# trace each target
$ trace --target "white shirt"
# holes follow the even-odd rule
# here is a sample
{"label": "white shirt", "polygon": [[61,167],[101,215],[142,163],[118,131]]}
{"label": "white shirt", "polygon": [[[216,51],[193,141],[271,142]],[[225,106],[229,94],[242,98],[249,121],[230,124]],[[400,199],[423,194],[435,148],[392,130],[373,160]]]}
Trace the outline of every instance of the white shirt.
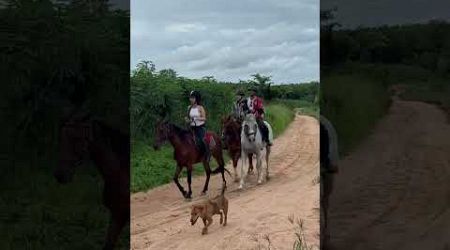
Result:
{"label": "white shirt", "polygon": [[199,120],[200,118],[200,110],[198,106],[194,107],[191,107],[189,114],[189,116],[191,120],[190,125],[193,126],[200,126],[204,124],[206,122],[204,121]]}
{"label": "white shirt", "polygon": [[247,104],[250,111],[253,112],[254,111],[253,108],[253,102],[251,98],[249,96],[247,99]]}

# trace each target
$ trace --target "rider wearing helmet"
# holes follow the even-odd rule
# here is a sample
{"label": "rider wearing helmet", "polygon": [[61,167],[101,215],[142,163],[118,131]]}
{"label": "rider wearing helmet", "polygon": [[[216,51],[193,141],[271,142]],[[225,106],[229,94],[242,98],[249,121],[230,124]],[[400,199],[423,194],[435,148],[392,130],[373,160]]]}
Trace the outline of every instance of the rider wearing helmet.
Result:
{"label": "rider wearing helmet", "polygon": [[194,132],[196,144],[198,145],[200,149],[205,155],[208,162],[210,158],[210,152],[209,148],[204,140],[205,135],[206,133],[206,129],[205,125],[206,121],[206,112],[204,108],[201,104],[201,97],[199,92],[195,91],[191,91],[189,96],[190,104],[188,108],[188,117],[186,120],[189,124],[192,131]]}
{"label": "rider wearing helmet", "polygon": [[246,100],[244,91],[243,91],[240,89],[236,91],[236,100],[233,106],[233,115],[236,120],[241,121],[242,121],[244,116],[246,112],[248,112],[247,100]]}
{"label": "rider wearing helmet", "polygon": [[264,111],[263,102],[261,98],[257,96],[257,90],[255,87],[251,87],[250,89],[249,87],[250,95],[250,96],[247,101],[247,105],[250,113],[254,114],[259,127],[262,133],[263,139],[267,144],[271,146],[272,144],[269,140],[269,131],[267,127],[264,122]]}

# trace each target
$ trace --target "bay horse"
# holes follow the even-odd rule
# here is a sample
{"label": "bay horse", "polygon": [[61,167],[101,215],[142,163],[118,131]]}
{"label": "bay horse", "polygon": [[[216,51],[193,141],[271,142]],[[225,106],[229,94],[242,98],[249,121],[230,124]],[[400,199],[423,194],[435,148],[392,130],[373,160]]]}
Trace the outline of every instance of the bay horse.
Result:
{"label": "bay horse", "polygon": [[[200,151],[196,145],[193,133],[167,121],[159,121],[156,125],[154,140],[154,149],[158,150],[165,141],[169,141],[174,149],[174,158],[177,163],[176,169],[173,180],[185,199],[190,199],[192,194],[191,184],[192,180],[192,170],[194,164],[202,162],[206,173],[206,178],[203,190],[202,195],[206,194],[208,188],[210,176],[212,174],[216,174],[220,172],[222,176],[223,184],[226,188],[226,182],[224,172],[226,171],[231,175],[225,167],[222,151],[221,141],[217,134],[208,131],[205,136],[205,140],[207,145],[210,149],[211,154],[218,164],[219,166],[215,170],[211,171],[209,163],[204,154]],[[188,191],[186,192],[179,182],[178,177],[185,166],[187,170]]]}
{"label": "bay horse", "polygon": [[113,249],[123,228],[129,219],[130,213],[130,193],[129,186],[130,174],[129,151],[129,136],[121,132],[110,127],[99,121],[90,120],[87,116],[76,118],[72,117],[59,128],[59,157],[58,164],[54,172],[54,176],[59,183],[65,184],[71,181],[76,167],[87,160],[91,159],[99,172],[104,182],[103,195],[103,205],[107,207],[111,215],[103,250],[109,250]]}
{"label": "bay horse", "polygon": [[[238,183],[239,179],[237,172],[237,167],[238,161],[241,156],[241,123],[230,115],[222,118],[222,137],[224,138],[224,142],[227,146],[228,153],[232,160],[234,172],[234,181]],[[248,154],[249,165],[248,174],[252,174],[253,170],[252,154]]]}
{"label": "bay horse", "polygon": [[242,162],[241,169],[241,178],[240,182],[239,189],[243,189],[245,183],[246,175],[244,170],[245,160],[245,156],[252,154],[256,155],[256,159],[257,161],[256,166],[258,174],[257,179],[257,183],[260,184],[262,183],[263,175],[261,170],[262,162],[262,153],[265,149],[266,171],[266,180],[269,180],[269,166],[270,146],[262,138],[262,134],[257,123],[255,116],[252,114],[247,114],[244,119],[242,124],[241,137],[241,158]]}

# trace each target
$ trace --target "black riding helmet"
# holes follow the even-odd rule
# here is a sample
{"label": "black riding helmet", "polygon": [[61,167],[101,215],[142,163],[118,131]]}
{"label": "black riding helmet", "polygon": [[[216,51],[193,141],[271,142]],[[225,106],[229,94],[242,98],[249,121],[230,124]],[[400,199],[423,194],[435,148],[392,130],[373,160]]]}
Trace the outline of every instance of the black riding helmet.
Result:
{"label": "black riding helmet", "polygon": [[245,94],[243,90],[239,89],[236,91],[236,95],[241,96],[245,96]]}
{"label": "black riding helmet", "polygon": [[200,104],[201,100],[201,96],[199,92],[194,90],[192,92],[191,90],[189,97],[191,97],[195,98],[197,104]]}
{"label": "black riding helmet", "polygon": [[248,91],[253,92],[257,92],[257,88],[252,86],[253,87],[249,87],[248,90]]}

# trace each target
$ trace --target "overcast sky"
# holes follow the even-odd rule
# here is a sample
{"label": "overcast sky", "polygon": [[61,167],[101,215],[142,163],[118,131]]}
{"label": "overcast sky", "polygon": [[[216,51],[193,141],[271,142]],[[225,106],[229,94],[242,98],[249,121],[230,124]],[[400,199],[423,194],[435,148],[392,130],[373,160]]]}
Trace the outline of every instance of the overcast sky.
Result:
{"label": "overcast sky", "polygon": [[341,23],[344,27],[351,28],[355,28],[359,26],[376,26],[385,25],[428,22],[433,19],[441,19],[450,20],[450,0],[372,0],[368,1],[358,0],[321,0],[322,9],[329,9],[337,6],[336,20]]}
{"label": "overcast sky", "polygon": [[319,80],[319,0],[172,0],[168,1],[142,0],[131,0],[131,65],[132,69],[140,60],[152,60],[156,65],[157,70],[168,68],[176,70],[179,75],[195,78],[212,75],[219,80],[236,82],[240,79],[245,80],[249,79],[251,74],[259,73],[272,76],[275,83],[295,83]]}

